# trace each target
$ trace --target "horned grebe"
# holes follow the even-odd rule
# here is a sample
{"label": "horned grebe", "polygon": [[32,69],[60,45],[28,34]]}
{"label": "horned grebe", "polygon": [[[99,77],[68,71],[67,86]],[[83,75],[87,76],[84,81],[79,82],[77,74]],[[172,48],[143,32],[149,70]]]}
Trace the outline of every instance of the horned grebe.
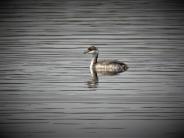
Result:
{"label": "horned grebe", "polygon": [[126,64],[116,60],[111,60],[97,61],[99,52],[97,48],[94,46],[92,46],[88,48],[84,53],[84,54],[89,53],[87,54],[92,54],[93,57],[92,58],[90,66],[90,69],[91,73],[93,69],[94,70],[97,72],[106,72],[119,73],[127,70],[128,68],[128,66]]}

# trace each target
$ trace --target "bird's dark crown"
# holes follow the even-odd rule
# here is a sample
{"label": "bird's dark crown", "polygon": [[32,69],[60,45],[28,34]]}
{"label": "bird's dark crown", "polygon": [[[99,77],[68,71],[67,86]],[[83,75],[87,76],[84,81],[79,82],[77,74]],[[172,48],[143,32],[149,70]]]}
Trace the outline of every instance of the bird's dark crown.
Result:
{"label": "bird's dark crown", "polygon": [[94,46],[92,46],[88,48],[88,52],[89,51],[97,50],[98,49]]}

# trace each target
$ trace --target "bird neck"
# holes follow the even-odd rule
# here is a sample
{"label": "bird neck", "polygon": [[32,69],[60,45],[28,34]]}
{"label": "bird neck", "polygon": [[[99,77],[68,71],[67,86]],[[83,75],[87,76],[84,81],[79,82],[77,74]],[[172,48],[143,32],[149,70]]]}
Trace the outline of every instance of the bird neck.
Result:
{"label": "bird neck", "polygon": [[93,70],[94,68],[94,66],[97,62],[98,57],[98,53],[97,53],[93,55],[90,66],[90,70]]}

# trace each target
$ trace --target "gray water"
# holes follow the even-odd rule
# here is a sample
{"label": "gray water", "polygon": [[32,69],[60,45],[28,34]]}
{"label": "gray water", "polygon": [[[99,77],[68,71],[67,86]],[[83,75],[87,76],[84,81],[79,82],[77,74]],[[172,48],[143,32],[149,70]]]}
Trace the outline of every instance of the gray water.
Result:
{"label": "gray water", "polygon": [[[14,0],[1,3],[0,14],[0,135],[4,137],[12,137],[23,138],[30,137],[39,138],[43,137],[53,138],[57,137],[64,138],[68,137],[77,138],[101,137],[108,138],[124,137],[147,138],[149,137],[156,138],[182,137],[184,124],[184,95],[183,91],[184,75],[184,55],[184,18],[183,5],[177,1],[145,0],[136,1],[134,0],[95,0],[91,1],[81,0],[77,1],[73,0],[68,1],[52,0],[37,1]],[[89,69],[91,55],[84,55],[83,51],[91,45],[95,45],[100,51],[99,59],[117,59],[125,63],[130,67],[127,71],[114,76],[102,75],[98,75],[99,81],[93,83]]]}

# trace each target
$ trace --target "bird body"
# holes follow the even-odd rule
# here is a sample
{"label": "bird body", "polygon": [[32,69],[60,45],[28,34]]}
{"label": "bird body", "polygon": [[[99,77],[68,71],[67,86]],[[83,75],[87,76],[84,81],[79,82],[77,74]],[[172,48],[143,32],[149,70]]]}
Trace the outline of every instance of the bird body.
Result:
{"label": "bird body", "polygon": [[110,72],[119,73],[124,71],[128,69],[128,66],[124,63],[117,60],[106,60],[98,61],[98,56],[99,52],[97,48],[94,46],[92,46],[88,48],[87,51],[83,52],[86,53],[92,54],[92,58],[90,66],[90,69],[91,71],[94,70],[97,72]]}
{"label": "bird body", "polygon": [[95,66],[95,70],[100,71],[116,72],[121,72],[127,69],[127,65],[119,61],[115,60],[103,60],[105,61],[101,61],[97,62],[94,66]]}

